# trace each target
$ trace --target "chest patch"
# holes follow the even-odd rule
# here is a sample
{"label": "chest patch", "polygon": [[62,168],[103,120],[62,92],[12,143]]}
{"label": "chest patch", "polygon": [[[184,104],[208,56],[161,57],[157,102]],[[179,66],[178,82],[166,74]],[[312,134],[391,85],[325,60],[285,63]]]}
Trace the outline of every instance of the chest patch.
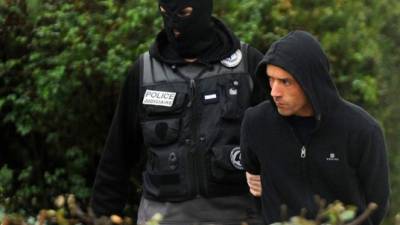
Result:
{"label": "chest patch", "polygon": [[217,92],[215,91],[210,91],[202,93],[202,100],[203,104],[210,104],[217,103],[219,101],[219,97]]}
{"label": "chest patch", "polygon": [[233,53],[230,57],[227,58],[222,60],[221,63],[223,65],[229,68],[231,68],[235,67],[239,65],[242,59],[242,53],[240,49],[237,50],[237,51]]}
{"label": "chest patch", "polygon": [[325,159],[328,161],[340,161],[340,160],[336,155],[335,157],[335,153],[331,153],[328,155],[330,156]]}
{"label": "chest patch", "polygon": [[162,106],[171,107],[173,104],[176,94],[175,92],[169,92],[150,90],[146,90],[146,92],[145,92],[142,104],[145,105],[151,105]]}

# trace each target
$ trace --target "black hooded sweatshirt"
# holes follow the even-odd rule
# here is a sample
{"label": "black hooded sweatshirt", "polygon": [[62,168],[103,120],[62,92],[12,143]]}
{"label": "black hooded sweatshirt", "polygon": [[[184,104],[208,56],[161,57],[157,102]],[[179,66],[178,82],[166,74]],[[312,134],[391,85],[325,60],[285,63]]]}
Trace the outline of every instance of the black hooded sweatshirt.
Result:
{"label": "black hooded sweatshirt", "polygon": [[267,91],[271,91],[267,81],[266,65],[271,64],[279,67],[290,73],[301,86],[314,110],[315,126],[307,143],[302,144],[287,120],[278,113],[276,106],[272,99],[247,110],[242,125],[242,163],[247,171],[254,174],[261,174],[262,184],[262,211],[264,220],[267,224],[281,220],[280,206],[284,204],[288,207],[288,216],[299,215],[302,207],[308,209],[308,218],[315,218],[318,209],[313,196],[318,195],[329,203],[339,200],[346,204],[356,205],[359,213],[365,210],[369,202],[374,202],[378,204],[378,208],[374,213],[364,224],[377,225],[381,222],[387,209],[389,192],[388,167],[384,137],[377,121],[361,108],[341,98],[329,74],[329,64],[327,58],[318,42],[309,33],[302,31],[296,31],[273,43],[256,70],[257,76],[267,87]]}

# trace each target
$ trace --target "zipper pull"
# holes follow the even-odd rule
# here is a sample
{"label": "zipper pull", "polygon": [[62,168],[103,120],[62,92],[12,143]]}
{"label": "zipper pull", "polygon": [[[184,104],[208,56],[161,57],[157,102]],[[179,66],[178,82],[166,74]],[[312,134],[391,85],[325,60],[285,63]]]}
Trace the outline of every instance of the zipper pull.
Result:
{"label": "zipper pull", "polygon": [[190,81],[191,97],[189,102],[187,106],[189,108],[191,107],[195,97],[196,91],[196,86],[195,81],[196,80],[192,79]]}
{"label": "zipper pull", "polygon": [[193,79],[190,80],[190,85],[192,92],[192,97],[196,96],[195,95],[196,87],[195,80]]}
{"label": "zipper pull", "polygon": [[301,158],[304,158],[302,159],[306,158],[306,150],[305,146],[302,146],[301,153]]}

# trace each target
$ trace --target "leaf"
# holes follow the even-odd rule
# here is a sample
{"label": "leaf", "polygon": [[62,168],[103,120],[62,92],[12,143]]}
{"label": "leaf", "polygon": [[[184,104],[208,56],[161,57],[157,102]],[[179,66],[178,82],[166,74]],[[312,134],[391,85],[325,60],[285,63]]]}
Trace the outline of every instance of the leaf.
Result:
{"label": "leaf", "polygon": [[295,216],[290,219],[290,223],[294,225],[315,225],[315,221],[305,219],[305,218],[299,216]]}
{"label": "leaf", "polygon": [[346,210],[339,215],[340,220],[346,222],[351,220],[355,218],[356,214],[355,210],[353,209],[349,210]]}

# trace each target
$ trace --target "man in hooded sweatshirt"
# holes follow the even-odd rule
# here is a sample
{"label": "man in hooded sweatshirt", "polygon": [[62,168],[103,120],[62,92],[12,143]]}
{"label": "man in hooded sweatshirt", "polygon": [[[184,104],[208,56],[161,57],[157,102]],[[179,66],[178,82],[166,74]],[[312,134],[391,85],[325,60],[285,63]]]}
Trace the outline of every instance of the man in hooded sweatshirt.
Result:
{"label": "man in hooded sweatshirt", "polygon": [[159,9],[164,21],[164,27],[157,36],[149,51],[140,56],[129,71],[125,80],[97,173],[93,190],[91,206],[97,216],[116,214],[121,214],[131,187],[128,182],[131,168],[141,161],[145,161],[143,172],[143,192],[138,212],[138,224],[143,224],[157,213],[161,213],[163,217],[161,224],[240,224],[244,222],[251,224],[259,224],[261,218],[255,206],[255,201],[249,193],[240,159],[240,126],[245,109],[262,101],[265,95],[263,89],[255,82],[252,76],[258,63],[262,58],[262,54],[257,50],[243,43],[219,20],[212,16],[213,0],[159,0]]}
{"label": "man in hooded sweatshirt", "polygon": [[383,133],[376,120],[360,107],[341,98],[329,74],[329,62],[317,40],[307,32],[295,31],[273,43],[256,70],[256,74],[266,86],[270,99],[246,111],[242,126],[242,138],[241,142],[242,164],[250,174],[261,174],[262,193],[261,198],[263,219],[268,224],[281,220],[281,205],[286,205],[289,217],[300,214],[302,208],[307,209],[307,218],[315,218],[319,208],[314,199],[316,195],[330,203],[338,199],[345,204],[355,205],[361,214],[370,202],[376,203],[379,207],[363,224],[368,225],[379,225],[387,210],[389,191],[387,158]]}

